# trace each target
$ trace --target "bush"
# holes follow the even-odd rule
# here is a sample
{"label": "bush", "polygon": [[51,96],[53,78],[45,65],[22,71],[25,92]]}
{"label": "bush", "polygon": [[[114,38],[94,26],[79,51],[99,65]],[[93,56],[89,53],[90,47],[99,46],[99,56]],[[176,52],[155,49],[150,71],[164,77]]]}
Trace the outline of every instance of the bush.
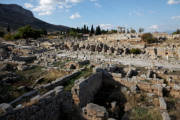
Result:
{"label": "bush", "polygon": [[155,38],[153,36],[151,33],[146,33],[142,35],[141,38],[143,41],[150,44],[151,43],[155,43],[159,41]]}
{"label": "bush", "polygon": [[36,39],[42,36],[43,35],[47,35],[47,31],[45,30],[38,30],[34,29],[29,25],[22,27],[18,29],[18,32],[16,36],[18,39],[18,37],[26,39],[28,38],[32,38]]}
{"label": "bush", "polygon": [[76,37],[78,36],[78,32],[74,29],[71,29],[69,32],[69,36]]}
{"label": "bush", "polygon": [[17,33],[13,35],[12,34],[12,38],[17,40],[18,39],[22,38],[20,37],[22,36],[18,33]]}
{"label": "bush", "polygon": [[4,39],[7,40],[13,40],[13,35],[10,33],[6,33],[8,34],[4,35]]}
{"label": "bush", "polygon": [[171,33],[174,35],[177,34],[180,34],[180,29],[177,29],[176,32]]}
{"label": "bush", "polygon": [[7,33],[8,34],[4,35],[4,39],[7,40],[16,40],[21,38],[21,35],[18,33],[15,34]]}
{"label": "bush", "polygon": [[136,48],[132,48],[130,51],[131,54],[141,54],[142,51],[140,49]]}
{"label": "bush", "polygon": [[5,32],[1,30],[0,31],[0,37],[3,37],[5,34]]}

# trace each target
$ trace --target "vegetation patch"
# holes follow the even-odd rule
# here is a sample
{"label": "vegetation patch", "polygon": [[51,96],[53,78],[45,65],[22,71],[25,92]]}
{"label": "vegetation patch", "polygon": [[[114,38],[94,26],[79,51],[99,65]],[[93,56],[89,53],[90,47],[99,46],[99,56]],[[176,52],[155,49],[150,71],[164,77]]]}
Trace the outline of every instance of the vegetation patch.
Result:
{"label": "vegetation patch", "polygon": [[149,44],[153,43],[157,43],[158,41],[156,38],[155,39],[151,33],[146,33],[141,36],[142,41],[143,41]]}
{"label": "vegetation patch", "polygon": [[140,49],[136,48],[132,48],[130,51],[131,54],[141,54],[142,52]]}
{"label": "vegetation patch", "polygon": [[48,83],[57,79],[58,78],[62,77],[70,73],[60,70],[57,70],[53,69],[49,71],[48,71],[44,78],[42,82],[42,83],[46,84],[44,83]]}
{"label": "vegetation patch", "polygon": [[47,72],[42,70],[43,67],[39,66],[33,66],[31,69],[23,71],[17,71],[16,74],[20,76],[21,76],[22,79],[20,79],[22,80],[18,82],[17,81],[16,86],[20,86],[25,85],[25,86],[30,85],[32,85],[34,81],[38,79],[38,78],[42,76]]}
{"label": "vegetation patch", "polygon": [[64,88],[66,91],[70,91],[71,89],[74,85],[75,81],[83,77],[86,78],[90,76],[90,74],[91,76],[93,72],[92,68],[85,68],[84,70],[80,72],[80,74],[72,78],[66,83],[65,82]]}
{"label": "vegetation patch", "polygon": [[130,116],[130,120],[162,120],[162,119],[161,115],[159,111],[155,109],[150,109],[142,107],[136,107],[132,109]]}
{"label": "vegetation patch", "polygon": [[70,62],[70,60],[60,60],[53,63],[54,68],[55,67],[61,67],[62,68],[66,66],[64,65],[68,62]]}
{"label": "vegetation patch", "polygon": [[16,87],[11,85],[1,85],[0,88],[0,103],[7,103],[12,101],[18,97],[19,97],[24,94],[32,90],[28,88],[27,88],[20,90]]}
{"label": "vegetation patch", "polygon": [[40,30],[34,29],[29,25],[22,27],[18,29],[18,32],[11,34],[9,31],[4,37],[4,39],[7,40],[13,40],[22,38],[27,39],[28,38],[32,38],[36,39],[44,35],[47,35],[47,31],[45,30]]}

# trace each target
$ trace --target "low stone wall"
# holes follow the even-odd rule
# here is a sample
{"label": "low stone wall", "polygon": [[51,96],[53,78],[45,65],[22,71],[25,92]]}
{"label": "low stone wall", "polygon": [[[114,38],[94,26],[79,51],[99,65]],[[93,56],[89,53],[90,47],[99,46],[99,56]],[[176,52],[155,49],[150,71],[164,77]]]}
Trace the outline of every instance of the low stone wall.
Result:
{"label": "low stone wall", "polygon": [[71,91],[73,99],[75,104],[81,107],[83,107],[89,103],[93,101],[94,96],[98,91],[100,88],[102,84],[102,76],[103,72],[96,72],[98,73],[94,74],[88,78],[87,79],[83,79],[76,81],[75,85],[74,86]]}
{"label": "low stone wall", "polygon": [[113,79],[117,82],[118,82],[123,85],[129,88],[133,86],[137,86],[142,90],[146,91],[147,92],[153,93],[159,96],[163,96],[163,88],[161,84],[155,84],[144,82],[139,80],[139,81],[135,79],[131,78],[121,78],[122,75],[121,74],[117,75],[119,74],[109,73],[111,74]]}
{"label": "low stone wall", "polygon": [[174,97],[176,98],[180,98],[180,90],[175,89],[171,89],[169,94]]}
{"label": "low stone wall", "polygon": [[163,120],[171,120],[167,110],[167,105],[163,97],[159,97],[160,110],[161,114]]}
{"label": "low stone wall", "polygon": [[38,93],[38,91],[36,90],[32,90],[34,91],[31,91],[27,93],[26,93],[23,95],[14,100],[9,103],[10,104],[13,106],[21,103],[23,99],[27,100],[33,97],[34,95],[35,97]]}
{"label": "low stone wall", "polygon": [[85,68],[81,69],[72,73],[72,74],[64,76],[64,77],[59,78],[54,81],[53,81],[50,83],[42,85],[36,88],[39,89],[43,88],[49,90],[50,90],[58,86],[62,85],[66,82],[70,80],[70,79],[79,75],[80,73],[80,71],[85,70],[83,69]]}
{"label": "low stone wall", "polygon": [[19,108],[17,108],[10,110],[6,113],[3,114],[5,115],[0,116],[0,120],[64,120],[63,115],[61,114],[63,114],[62,110],[64,111],[68,110],[72,110],[72,101],[70,92],[63,91],[62,88],[64,87],[58,87],[53,90],[50,91],[42,96],[37,96],[33,98],[32,98],[30,102],[34,104],[30,104],[26,106]]}

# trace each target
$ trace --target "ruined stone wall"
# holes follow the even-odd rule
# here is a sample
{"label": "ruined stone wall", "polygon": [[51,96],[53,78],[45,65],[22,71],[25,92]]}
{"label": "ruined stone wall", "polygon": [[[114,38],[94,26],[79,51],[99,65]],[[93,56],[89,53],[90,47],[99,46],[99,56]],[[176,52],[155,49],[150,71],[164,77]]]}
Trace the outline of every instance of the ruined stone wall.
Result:
{"label": "ruined stone wall", "polygon": [[31,100],[32,105],[30,104],[24,107],[18,108],[16,108],[12,110],[10,110],[6,113],[3,114],[5,115],[0,116],[0,120],[64,120],[62,116],[62,110],[66,111],[71,110],[72,110],[72,101],[70,91],[69,93],[65,91],[62,90],[62,87],[58,87],[60,88],[56,88],[41,96],[37,96]]}
{"label": "ruined stone wall", "polygon": [[48,89],[46,90],[50,90],[58,86],[60,86],[67,82],[68,81],[72,78],[77,76],[81,73],[79,72],[84,70],[84,68],[81,69],[76,71],[75,71],[69,75],[66,75],[62,77],[58,78],[54,81],[53,81],[50,83],[42,85],[37,87],[38,89],[43,88]]}
{"label": "ruined stone wall", "polygon": [[169,48],[159,47],[155,48],[153,47],[149,47],[151,48],[147,48],[146,51],[149,55],[151,55],[152,58],[154,58],[158,56],[161,56],[163,58],[167,58],[167,54],[169,57],[180,57],[180,55],[178,51],[180,50],[177,48]]}
{"label": "ruined stone wall", "polygon": [[83,107],[87,104],[93,101],[94,95],[97,93],[101,86],[102,82],[102,74],[104,73],[100,72],[96,72],[98,73],[94,74],[91,76],[89,78],[76,81],[76,82],[71,92],[72,92],[72,96],[75,104],[81,107]]}
{"label": "ruined stone wall", "polygon": [[122,79],[121,74],[117,74],[111,73],[112,76],[114,80],[127,87],[130,88],[134,86],[138,86],[141,90],[148,92],[153,93],[159,96],[163,96],[163,87],[159,84],[158,86],[155,82],[155,84],[144,82],[139,80],[139,82],[137,79],[129,78],[123,78]]}

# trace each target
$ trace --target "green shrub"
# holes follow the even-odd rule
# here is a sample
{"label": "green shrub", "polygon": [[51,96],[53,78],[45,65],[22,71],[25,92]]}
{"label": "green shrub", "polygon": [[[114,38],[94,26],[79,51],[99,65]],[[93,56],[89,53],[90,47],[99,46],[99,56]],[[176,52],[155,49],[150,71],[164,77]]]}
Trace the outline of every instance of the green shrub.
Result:
{"label": "green shrub", "polygon": [[5,34],[5,32],[1,30],[0,31],[0,37],[3,37]]}
{"label": "green shrub", "polygon": [[4,35],[4,39],[7,40],[13,40],[13,35],[10,33],[6,33],[8,34]]}
{"label": "green shrub", "polygon": [[18,39],[22,38],[20,37],[22,36],[18,33],[17,33],[13,35],[12,34],[12,38],[17,40]]}
{"label": "green shrub", "polygon": [[42,29],[40,30],[33,29],[30,25],[29,25],[22,27],[18,29],[18,33],[16,34],[16,38],[20,38],[18,37],[26,39],[28,38],[32,38],[36,39],[42,36],[43,35],[47,35],[47,31]]}
{"label": "green shrub", "polygon": [[155,43],[159,41],[155,38],[153,36],[151,33],[146,33],[142,35],[141,38],[143,41],[150,44],[151,43]]}
{"label": "green shrub", "polygon": [[141,54],[142,51],[140,49],[136,48],[132,48],[130,51],[131,54]]}
{"label": "green shrub", "polygon": [[176,32],[171,33],[174,35],[177,34],[180,34],[180,29],[177,29]]}

